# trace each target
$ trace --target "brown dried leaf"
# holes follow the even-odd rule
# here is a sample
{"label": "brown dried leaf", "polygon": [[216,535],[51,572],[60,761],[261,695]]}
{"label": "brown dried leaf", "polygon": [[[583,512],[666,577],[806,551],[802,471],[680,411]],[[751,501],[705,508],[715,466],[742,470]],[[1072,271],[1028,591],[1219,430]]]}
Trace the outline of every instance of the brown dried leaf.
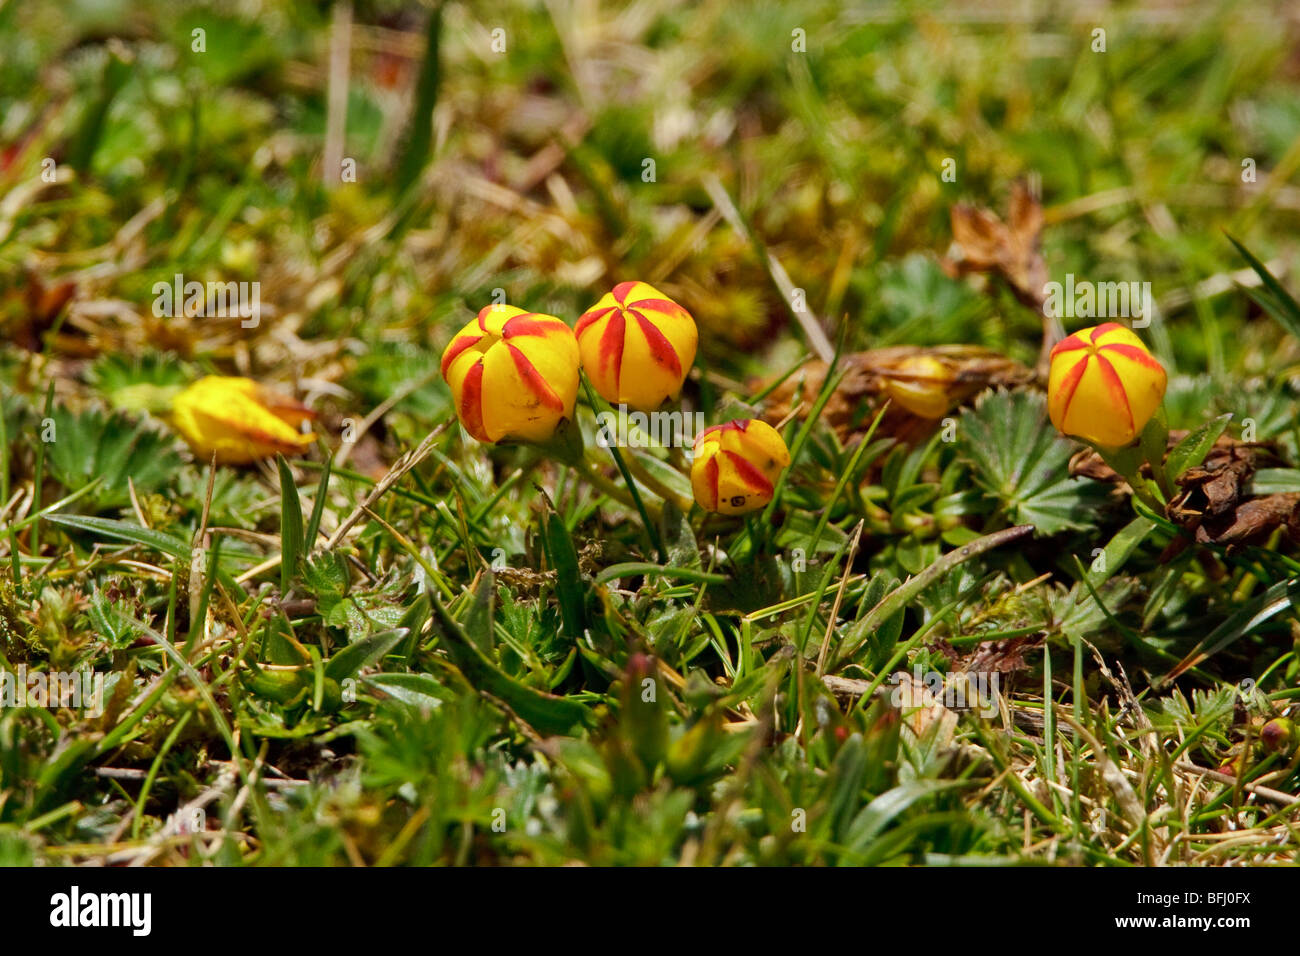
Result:
{"label": "brown dried leaf", "polygon": [[980,643],[969,655],[957,658],[953,665],[955,669],[979,673],[997,673],[1009,676],[1028,667],[1025,657],[1027,652],[1041,646],[1045,639],[1040,635],[1030,635]]}
{"label": "brown dried leaf", "polygon": [[[1280,464],[1280,460],[1267,444],[1242,442],[1226,434],[1220,436],[1202,463],[1185,471],[1176,481],[1181,490],[1167,505],[1166,514],[1174,522],[1190,532],[1198,543],[1230,546],[1262,543],[1276,528],[1285,527],[1293,540],[1300,544],[1300,494],[1279,494],[1252,498],[1247,490],[1258,467]],[[1074,455],[1070,463],[1070,474],[1121,484],[1120,477],[1089,448]],[[1161,560],[1170,560],[1187,546],[1188,538],[1178,538],[1171,542]],[[1187,432],[1171,432],[1167,443],[1170,450],[1185,436]],[[1149,466],[1143,465],[1143,473],[1150,474]]]}
{"label": "brown dried leaf", "polygon": [[59,317],[77,292],[77,284],[71,281],[55,282],[47,285],[34,271],[28,270],[21,285],[21,298],[16,290],[9,293],[0,309],[0,318],[7,318],[5,331],[14,344],[30,352],[40,352],[44,350],[46,334],[55,326]]}
{"label": "brown dried leaf", "polygon": [[1048,274],[1041,250],[1042,206],[1023,180],[1013,183],[1009,214],[1009,225],[989,210],[963,203],[954,204],[950,213],[955,248],[951,252],[946,264],[950,272],[960,275],[975,273],[991,273],[999,276],[1010,285],[1023,303],[1040,312],[1046,297],[1044,291]]}
{"label": "brown dried leaf", "polygon": [[1271,495],[1242,502],[1224,513],[1206,517],[1196,528],[1197,542],[1224,545],[1262,544],[1277,527],[1286,527],[1293,540],[1300,544],[1300,492]]}

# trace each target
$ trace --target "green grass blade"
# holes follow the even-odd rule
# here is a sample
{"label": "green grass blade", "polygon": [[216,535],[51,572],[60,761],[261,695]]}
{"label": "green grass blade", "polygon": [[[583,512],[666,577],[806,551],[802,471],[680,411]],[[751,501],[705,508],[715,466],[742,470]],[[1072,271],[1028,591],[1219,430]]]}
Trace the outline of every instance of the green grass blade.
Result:
{"label": "green grass blade", "polygon": [[[281,540],[282,558],[280,567],[281,575],[281,594],[287,594],[298,569],[304,545],[304,524],[300,498],[292,472],[283,455],[276,455],[281,494]],[[329,475],[327,470],[323,475]]]}

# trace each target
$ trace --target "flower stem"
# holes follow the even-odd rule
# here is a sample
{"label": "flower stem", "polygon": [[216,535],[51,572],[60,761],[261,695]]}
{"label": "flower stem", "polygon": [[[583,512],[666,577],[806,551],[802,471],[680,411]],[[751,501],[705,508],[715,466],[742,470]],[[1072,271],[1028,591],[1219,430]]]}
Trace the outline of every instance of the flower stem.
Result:
{"label": "flower stem", "polygon": [[1142,431],[1140,441],[1143,454],[1152,471],[1162,496],[1166,502],[1173,498],[1174,492],[1165,467],[1165,456],[1168,440],[1168,426],[1164,410],[1161,406]]}
{"label": "flower stem", "polygon": [[[653,546],[658,553],[661,562],[666,562],[667,554],[659,535],[657,521],[652,519],[623,457],[616,446],[610,444],[609,450],[623,478],[634,505],[642,517],[644,527]],[[597,407],[594,391],[584,376],[582,382],[589,403],[593,409]],[[585,468],[595,474],[588,463],[582,461],[581,465],[575,462],[575,467]]]}
{"label": "flower stem", "polygon": [[671,501],[684,513],[690,510],[692,502],[681,497],[647,470],[635,457],[629,455],[623,459],[628,471],[644,486],[665,501]]}
{"label": "flower stem", "polygon": [[[1144,456],[1140,447],[1135,445],[1117,449],[1110,449],[1093,445],[1094,449],[1108,466],[1127,482],[1134,495],[1157,514],[1165,514],[1165,503],[1152,492],[1150,485],[1140,474],[1140,467]],[[1153,464],[1153,471],[1160,471],[1161,467]]]}
{"label": "flower stem", "polygon": [[[573,466],[577,474],[600,492],[618,501],[628,507],[635,509],[636,504],[626,489],[602,475],[593,465],[591,461],[585,459]],[[647,505],[647,511],[651,512],[651,517],[657,517],[658,509]]]}

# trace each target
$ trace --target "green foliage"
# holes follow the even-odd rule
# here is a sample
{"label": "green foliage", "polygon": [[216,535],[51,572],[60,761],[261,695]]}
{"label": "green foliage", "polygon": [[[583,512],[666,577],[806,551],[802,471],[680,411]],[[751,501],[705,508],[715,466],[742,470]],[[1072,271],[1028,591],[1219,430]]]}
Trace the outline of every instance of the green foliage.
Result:
{"label": "green foliage", "polygon": [[1069,530],[1086,530],[1097,524],[1097,512],[1105,500],[1105,487],[1089,480],[1069,478],[1067,466],[1072,450],[1070,443],[1058,435],[1046,418],[1046,399],[1039,393],[1018,390],[986,393],[959,418],[957,432],[960,451],[973,465],[972,477],[1012,524],[1033,524],[1040,535],[1050,535]]}
{"label": "green foliage", "polygon": [[1260,287],[1247,289],[1247,294],[1256,302],[1294,338],[1300,339],[1300,305],[1269,270],[1266,265],[1234,238],[1229,236],[1229,240],[1262,281]]}
{"label": "green foliage", "polygon": [[969,340],[989,310],[987,299],[978,295],[966,285],[948,277],[931,257],[913,253],[889,267],[881,283],[879,293],[883,310],[881,335],[863,343],[863,347],[901,343],[916,344],[943,344]]}
{"label": "green foliage", "polygon": [[[147,424],[135,422],[122,413],[106,413],[93,409],[77,413],[59,405],[52,412],[46,455],[51,474],[70,492],[79,490],[93,481],[97,482],[93,491],[80,500],[98,510],[117,508],[130,504],[129,479],[139,495],[158,490],[169,484],[181,464],[173,440]],[[42,424],[42,441],[47,427]]]}
{"label": "green foliage", "polygon": [[1212,447],[1226,428],[1231,416],[1226,414],[1214,419],[1190,433],[1184,438],[1169,452],[1165,463],[1166,473],[1171,482],[1176,481],[1187,469],[1201,464]]}
{"label": "green foliage", "polygon": [[151,352],[130,357],[113,353],[100,356],[86,373],[87,383],[105,400],[115,408],[130,411],[158,411],[159,397],[186,385],[194,376],[172,356]]}
{"label": "green foliage", "polygon": [[[856,349],[972,343],[1032,366],[1042,343],[1039,312],[1000,280],[955,269],[951,209],[963,201],[1004,213],[1014,176],[1040,184],[1047,225],[1038,237],[1050,276],[1151,280],[1160,318],[1141,334],[1169,369],[1168,423],[1190,432],[1166,463],[1172,478],[1199,463],[1218,435],[1261,441],[1259,467],[1229,505],[1300,490],[1296,387],[1300,325],[1291,252],[1300,219],[1281,184],[1300,125],[1286,30],[1231,8],[1153,24],[1139,5],[1116,7],[1107,55],[1087,56],[1088,26],[1060,22],[1043,57],[1041,17],[979,30],[904,7],[862,21],[823,1],[654,5],[592,18],[542,3],[354,4],[353,51],[342,91],[329,74],[332,5],[270,0],[248,11],[143,0],[94,4],[0,3],[0,423],[0,667],[82,668],[107,678],[102,714],[70,706],[0,707],[0,864],[606,865],[1229,864],[1295,862],[1297,762],[1255,744],[1262,722],[1296,707],[1297,548],[1285,523],[1230,548],[1197,541],[1195,518],[1134,508],[1121,490],[1067,475],[1074,444],[1054,434],[1039,391],[989,392],[952,410],[956,434],[886,415],[855,373],[793,412],[783,431],[797,459],[768,511],[736,520],[680,508],[642,484],[633,503],[581,400],[575,413],[602,485],[526,446],[480,446],[453,425],[435,434],[427,458],[371,499],[381,475],[454,412],[438,363],[450,336],[501,291],[516,305],[573,319],[618,280],[645,278],[692,310],[702,337],[682,406],[720,420],[785,414],[768,386],[803,368],[806,346],[776,263],[853,370]],[[178,387],[206,373],[249,375],[310,401],[326,454],[217,470],[185,463],[156,424]],[[180,272],[188,279],[260,281],[266,314],[254,329],[216,316],[152,315],[152,286]],[[958,679],[968,672],[1001,680],[994,713],[905,696],[900,671]],[[621,462],[690,500],[685,453],[623,449]],[[176,807],[211,792],[222,821],[185,842],[166,830]],[[1240,159],[1249,155],[1274,181],[1242,189]],[[334,145],[357,164],[355,182],[324,165]],[[57,399],[52,443],[39,441],[50,379]],[[746,236],[718,209],[714,179],[735,202]],[[40,301],[63,281],[76,285],[71,309]],[[1223,281],[1240,267],[1224,227],[1251,271],[1246,291]],[[59,183],[41,180],[43,157],[58,158]],[[484,52],[499,25],[509,53]]]}

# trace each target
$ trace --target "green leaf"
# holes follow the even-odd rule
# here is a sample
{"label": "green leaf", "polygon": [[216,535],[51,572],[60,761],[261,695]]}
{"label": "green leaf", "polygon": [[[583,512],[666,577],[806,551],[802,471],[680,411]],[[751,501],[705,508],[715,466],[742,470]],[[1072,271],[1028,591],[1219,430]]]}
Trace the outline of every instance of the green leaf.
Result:
{"label": "green leaf", "polygon": [[698,545],[690,523],[675,502],[668,500],[664,502],[660,518],[661,534],[666,550],[667,563],[675,566],[696,569],[702,568]]}
{"label": "green leaf", "polygon": [[87,516],[51,514],[45,519],[50,523],[119,540],[142,545],[167,556],[189,560],[192,548],[189,543],[175,536],[156,530],[114,519]]}
{"label": "green leaf", "polygon": [[1277,615],[1300,606],[1300,577],[1279,582],[1232,614],[1208,635],[1172,670],[1157,682],[1159,686],[1166,685],[1232,643],[1253,633]]}
{"label": "green leaf", "polygon": [[1228,235],[1229,240],[1260,278],[1263,284],[1263,289],[1245,288],[1247,295],[1258,304],[1276,320],[1282,328],[1296,338],[1300,340],[1300,305],[1271,273],[1263,262],[1256,257],[1232,236]]}
{"label": "green leaf", "polygon": [[87,610],[87,614],[99,638],[116,650],[122,650],[131,646],[139,635],[138,631],[132,628],[117,615],[113,613],[113,605],[98,587],[95,587]]}
{"label": "green leaf", "polygon": [[292,472],[283,455],[276,454],[282,500],[281,507],[281,594],[287,594],[297,571],[304,544],[304,529],[300,498]]}
{"label": "green leaf", "polygon": [[831,831],[836,842],[843,841],[849,830],[854,809],[858,806],[867,768],[867,757],[862,735],[855,732],[844,742],[828,772],[827,789],[830,795],[826,813],[831,825]]}
{"label": "green leaf", "polygon": [[322,553],[304,561],[304,577],[307,588],[317,600],[318,610],[322,617],[328,619],[332,611],[342,600],[347,589],[348,579],[344,559],[333,553]]}
{"label": "green leaf", "polygon": [[[337,601],[323,617],[326,625],[346,631],[349,643],[360,639],[372,631],[370,622],[360,606],[349,596]],[[318,611],[322,607],[318,601]]]}
{"label": "green leaf", "polygon": [[958,424],[959,451],[974,467],[974,479],[986,495],[997,500],[1010,521],[1016,524],[1032,524],[1039,535],[1049,535],[1068,530],[1085,530],[1093,527],[1093,516],[1104,501],[1108,490],[1104,484],[1087,479],[1071,479],[1068,474],[1068,463],[1072,450],[1071,444],[1059,436],[1047,420],[1045,397],[1027,390],[986,392],[972,409],[964,411]]}
{"label": "green leaf", "polygon": [[480,576],[477,588],[472,594],[467,607],[461,617],[461,623],[467,635],[484,654],[491,654],[494,645],[495,576],[490,570]]}
{"label": "green leaf", "polygon": [[40,768],[39,774],[30,785],[38,797],[37,807],[44,807],[61,800],[67,788],[81,775],[86,764],[95,757],[98,741],[87,736],[77,739],[71,739]]}
{"label": "green leaf", "polygon": [[437,2],[430,11],[425,32],[425,49],[416,86],[416,92],[395,171],[395,181],[398,191],[403,191],[414,184],[432,155],[432,140],[433,114],[437,102],[440,76],[440,44],[443,11],[442,2]]}
{"label": "green leaf", "polygon": [[77,127],[70,137],[66,149],[65,160],[71,168],[89,172],[96,153],[102,141],[113,101],[136,72],[127,51],[110,48],[97,87],[97,93],[82,112]]}
{"label": "green leaf", "polygon": [[1166,604],[1177,594],[1182,577],[1187,569],[1187,561],[1178,561],[1161,569],[1155,584],[1150,589],[1148,598],[1142,612],[1141,626],[1143,631],[1149,631]]}
{"label": "green leaf", "polygon": [[1088,579],[1094,588],[1099,586],[1114,574],[1119,571],[1130,556],[1156,527],[1156,522],[1140,516],[1135,518],[1115,535],[1100,553],[1095,556],[1088,569]]}
{"label": "green leaf", "polygon": [[1230,412],[1215,418],[1189,433],[1168,453],[1165,463],[1165,472],[1171,484],[1188,469],[1201,464],[1219,437],[1223,433],[1232,417]]}
{"label": "green leaf", "polygon": [[1250,484],[1251,495],[1259,496],[1283,493],[1300,493],[1300,469],[1273,468],[1257,470]]}
{"label": "green leaf", "polygon": [[[847,542],[847,535],[836,526],[828,523],[824,525],[819,520],[821,516],[802,510],[792,510],[787,513],[784,521],[774,537],[774,546],[783,552],[798,548],[804,549],[805,556],[821,553],[831,554],[842,549]],[[817,548],[814,553],[814,542]]]}
{"label": "green leaf", "polygon": [[139,494],[149,493],[167,485],[181,466],[181,459],[174,449],[171,438],[121,413],[107,415],[96,409],[75,413],[62,406],[51,411],[53,439],[45,444],[47,464],[52,475],[69,491],[77,491],[98,477],[99,485],[84,500],[98,511],[121,507],[130,504],[129,479]]}
{"label": "green leaf", "polygon": [[585,589],[580,574],[577,553],[570,534],[558,512],[548,509],[544,524],[544,532],[547,555],[556,573],[556,590],[566,633],[572,639],[580,639],[585,629]]}
{"label": "green leaf", "polygon": [[598,584],[621,578],[634,576],[665,577],[701,583],[724,584],[730,580],[727,575],[707,572],[691,568],[675,567],[666,567],[650,562],[628,562],[609,566],[601,571],[595,579]]}
{"label": "green leaf", "polygon": [[409,635],[403,627],[392,630],[376,633],[350,644],[332,656],[325,668],[325,676],[340,681],[353,676],[363,668],[379,661]]}
{"label": "green leaf", "polygon": [[473,686],[504,701],[524,720],[542,733],[567,734],[591,723],[592,715],[586,706],[569,698],[548,694],[523,684],[506,674],[472,642],[431,588],[426,593],[433,607],[442,638],[440,645]]}
{"label": "green leaf", "polygon": [[333,456],[331,455],[322,468],[313,504],[313,508],[304,533],[304,548],[308,553],[315,548],[321,522],[323,517],[333,466]]}
{"label": "green leaf", "polygon": [[658,482],[685,502],[693,501],[693,490],[689,478],[676,468],[649,452],[629,447],[623,453],[634,459],[650,478]]}
{"label": "green leaf", "polygon": [[[951,789],[971,786],[972,782],[956,780],[927,780],[921,779],[907,782],[891,789],[873,799],[853,819],[844,842],[847,850],[854,855],[864,852],[882,831],[901,814],[918,801],[937,793]],[[846,860],[846,864],[857,861]]]}
{"label": "green leaf", "polygon": [[[882,668],[896,648],[904,622],[904,608],[900,607],[866,635],[869,642],[867,656],[861,664],[874,673]],[[875,574],[870,580],[861,602],[862,617],[881,603],[900,583],[895,575],[883,571]],[[858,632],[857,621],[846,634],[846,639],[856,639]]]}
{"label": "green leaf", "polygon": [[455,695],[429,675],[413,673],[385,673],[363,677],[363,682],[404,703],[426,710],[434,710],[441,706],[443,702],[453,700]]}

